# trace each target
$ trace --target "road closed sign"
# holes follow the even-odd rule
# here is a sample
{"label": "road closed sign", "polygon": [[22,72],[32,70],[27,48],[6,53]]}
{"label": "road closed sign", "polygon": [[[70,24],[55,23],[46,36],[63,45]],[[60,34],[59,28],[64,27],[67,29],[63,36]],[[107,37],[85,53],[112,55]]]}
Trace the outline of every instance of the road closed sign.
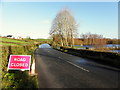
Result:
{"label": "road closed sign", "polygon": [[8,66],[8,70],[30,70],[31,56],[32,55],[10,55]]}

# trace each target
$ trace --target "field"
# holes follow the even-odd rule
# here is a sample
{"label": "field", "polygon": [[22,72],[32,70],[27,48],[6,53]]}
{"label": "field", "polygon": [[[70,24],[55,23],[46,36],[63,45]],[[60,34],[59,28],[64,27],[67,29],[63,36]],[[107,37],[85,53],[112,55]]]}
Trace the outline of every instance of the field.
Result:
{"label": "field", "polygon": [[2,45],[3,47],[3,45],[7,46],[11,46],[22,45],[30,45],[34,43],[49,43],[50,40],[48,39],[31,39],[23,38],[22,40],[9,38],[4,37],[0,37],[0,45]]}
{"label": "field", "polygon": [[0,42],[0,45],[17,45],[19,44],[9,43],[4,43]]}
{"label": "field", "polygon": [[0,45],[26,45],[31,43],[32,42],[23,41],[25,40],[12,39],[4,37],[0,37]]}

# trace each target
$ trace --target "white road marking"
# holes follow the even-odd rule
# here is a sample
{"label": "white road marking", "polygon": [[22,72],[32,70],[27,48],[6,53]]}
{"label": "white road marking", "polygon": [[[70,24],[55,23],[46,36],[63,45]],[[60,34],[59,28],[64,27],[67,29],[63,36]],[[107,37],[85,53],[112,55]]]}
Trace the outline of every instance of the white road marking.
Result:
{"label": "white road marking", "polygon": [[[87,72],[91,72],[90,71],[84,68],[77,65],[73,63],[68,61],[69,60],[65,60],[66,62],[74,66]],[[60,58],[61,60],[61,57],[57,57]]]}
{"label": "white road marking", "polygon": [[65,61],[72,65],[83,70],[87,72],[91,72],[90,71],[82,67],[78,66],[75,64],[68,61]]}

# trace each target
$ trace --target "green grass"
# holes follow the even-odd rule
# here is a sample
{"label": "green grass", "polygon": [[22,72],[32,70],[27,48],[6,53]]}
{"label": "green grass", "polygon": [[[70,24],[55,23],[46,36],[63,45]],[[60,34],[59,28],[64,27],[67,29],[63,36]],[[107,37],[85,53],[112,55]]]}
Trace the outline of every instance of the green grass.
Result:
{"label": "green grass", "polygon": [[32,43],[34,42],[21,40],[6,38],[4,37],[5,38],[1,37],[0,38],[0,42],[1,40],[0,45],[11,45],[9,46],[14,45],[27,45]]}
{"label": "green grass", "polygon": [[0,37],[0,42],[1,40],[0,45],[7,45],[5,46],[10,45],[10,46],[17,45],[30,45],[36,43],[49,43],[50,41],[50,39],[29,39],[23,38],[23,40],[13,39],[4,37]]}
{"label": "green grass", "polygon": [[49,41],[51,39],[34,39],[37,41]]}
{"label": "green grass", "polygon": [[13,45],[17,45],[19,44],[7,43],[1,43],[0,41],[0,45],[11,45],[9,46]]}
{"label": "green grass", "polygon": [[81,46],[75,46],[72,48],[77,48],[75,49],[80,48],[85,48]]}
{"label": "green grass", "polygon": [[0,40],[5,42],[9,42],[22,43],[27,43],[27,42],[20,40],[13,39],[5,38],[0,38]]}
{"label": "green grass", "polygon": [[50,39],[35,39],[38,40],[45,41]]}

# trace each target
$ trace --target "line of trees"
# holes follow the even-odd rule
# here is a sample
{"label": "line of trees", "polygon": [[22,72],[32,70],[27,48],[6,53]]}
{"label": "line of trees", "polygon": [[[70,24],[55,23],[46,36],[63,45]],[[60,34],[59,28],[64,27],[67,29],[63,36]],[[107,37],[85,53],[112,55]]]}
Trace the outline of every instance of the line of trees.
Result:
{"label": "line of trees", "polygon": [[63,9],[58,13],[53,21],[52,26],[50,32],[50,34],[54,44],[56,45],[59,44],[61,46],[73,46],[74,44],[74,39],[77,35],[77,31],[78,25],[75,20],[72,14],[69,9],[65,8]]}
{"label": "line of trees", "polygon": [[82,34],[81,33],[81,37],[83,41],[83,44],[92,45],[103,45],[107,43],[106,39],[102,36],[104,35],[94,34],[93,34],[89,32],[90,33]]}
{"label": "line of trees", "polygon": [[120,44],[120,39],[107,39],[107,44]]}

